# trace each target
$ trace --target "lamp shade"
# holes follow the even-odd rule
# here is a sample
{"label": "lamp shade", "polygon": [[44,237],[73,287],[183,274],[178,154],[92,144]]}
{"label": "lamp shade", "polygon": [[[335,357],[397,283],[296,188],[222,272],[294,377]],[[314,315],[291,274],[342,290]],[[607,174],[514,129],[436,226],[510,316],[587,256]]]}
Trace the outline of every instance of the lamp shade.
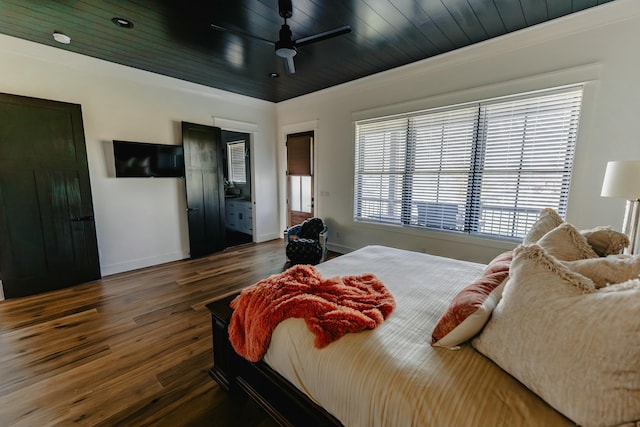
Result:
{"label": "lamp shade", "polygon": [[607,165],[601,192],[601,197],[612,197],[623,198],[629,200],[633,200],[640,199],[640,161],[609,161]]}

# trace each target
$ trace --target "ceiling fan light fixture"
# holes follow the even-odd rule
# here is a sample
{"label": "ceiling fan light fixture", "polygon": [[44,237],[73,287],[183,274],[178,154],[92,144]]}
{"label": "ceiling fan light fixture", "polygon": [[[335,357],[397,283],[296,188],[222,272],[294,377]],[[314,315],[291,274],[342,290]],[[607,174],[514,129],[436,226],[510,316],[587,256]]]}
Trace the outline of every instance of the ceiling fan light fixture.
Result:
{"label": "ceiling fan light fixture", "polygon": [[282,58],[292,58],[297,54],[297,50],[293,47],[280,47],[276,46],[276,55]]}
{"label": "ceiling fan light fixture", "polygon": [[282,26],[279,33],[280,37],[279,40],[275,43],[276,55],[282,58],[288,59],[289,58],[293,58],[297,53],[294,42],[292,40],[292,33],[289,26],[285,22]]}

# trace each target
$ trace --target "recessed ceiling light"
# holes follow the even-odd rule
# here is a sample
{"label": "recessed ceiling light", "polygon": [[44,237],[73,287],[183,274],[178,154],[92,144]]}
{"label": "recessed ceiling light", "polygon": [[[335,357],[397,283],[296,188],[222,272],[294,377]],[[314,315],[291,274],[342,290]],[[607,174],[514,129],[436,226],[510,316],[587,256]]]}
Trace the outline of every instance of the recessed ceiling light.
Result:
{"label": "recessed ceiling light", "polygon": [[67,35],[57,31],[53,31],[53,36],[54,40],[60,43],[66,44],[70,44],[71,40],[71,38]]}
{"label": "recessed ceiling light", "polygon": [[131,21],[124,18],[115,17],[110,20],[114,23],[114,24],[122,28],[125,28],[130,29],[134,27],[134,25]]}

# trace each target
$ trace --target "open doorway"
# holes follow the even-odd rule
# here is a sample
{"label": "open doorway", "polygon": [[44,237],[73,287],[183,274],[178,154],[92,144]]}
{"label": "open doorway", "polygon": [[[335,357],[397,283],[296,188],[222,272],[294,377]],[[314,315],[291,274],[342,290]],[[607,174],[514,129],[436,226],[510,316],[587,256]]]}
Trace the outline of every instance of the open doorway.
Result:
{"label": "open doorway", "polygon": [[287,151],[287,227],[302,223],[305,220],[314,216],[314,188],[313,157],[313,147],[314,131],[306,132],[287,135],[286,145]]}
{"label": "open doorway", "polygon": [[250,135],[246,133],[222,130],[222,149],[224,180],[226,246],[231,247],[253,242],[253,204],[251,194],[251,176]]}

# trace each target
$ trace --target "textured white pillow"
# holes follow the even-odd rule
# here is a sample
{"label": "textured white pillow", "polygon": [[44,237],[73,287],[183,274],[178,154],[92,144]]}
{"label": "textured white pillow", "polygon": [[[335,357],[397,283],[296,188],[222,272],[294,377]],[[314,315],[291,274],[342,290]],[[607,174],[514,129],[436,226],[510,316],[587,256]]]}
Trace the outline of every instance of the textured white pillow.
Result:
{"label": "textured white pillow", "polygon": [[629,245],[629,239],[625,234],[612,229],[609,227],[601,226],[588,230],[582,230],[581,233],[587,240],[589,244],[599,256],[606,256],[614,254],[619,254],[625,247]]}
{"label": "textured white pillow", "polygon": [[604,257],[585,259],[567,262],[563,262],[569,269],[590,278],[595,284],[597,288],[601,288],[611,284],[621,283],[633,279],[637,279],[640,275],[640,256],[622,255],[611,255]]}
{"label": "textured white pillow", "polygon": [[553,256],[559,260],[566,261],[571,261],[590,258],[596,258],[599,256],[588,243],[586,238],[574,226],[569,223],[563,223],[547,233],[538,240],[537,244],[543,248],[548,254]]}
{"label": "textured white pillow", "polygon": [[531,227],[524,239],[522,244],[531,244],[535,243],[548,232],[560,225],[564,223],[564,221],[554,209],[549,208],[545,208],[541,210],[538,218]]}
{"label": "textured white pillow", "polygon": [[557,410],[581,426],[610,426],[640,422],[640,280],[634,280],[597,290],[590,279],[571,271],[537,245],[521,246],[515,250],[508,281],[501,300],[483,331],[472,343],[474,347],[516,378]]}

